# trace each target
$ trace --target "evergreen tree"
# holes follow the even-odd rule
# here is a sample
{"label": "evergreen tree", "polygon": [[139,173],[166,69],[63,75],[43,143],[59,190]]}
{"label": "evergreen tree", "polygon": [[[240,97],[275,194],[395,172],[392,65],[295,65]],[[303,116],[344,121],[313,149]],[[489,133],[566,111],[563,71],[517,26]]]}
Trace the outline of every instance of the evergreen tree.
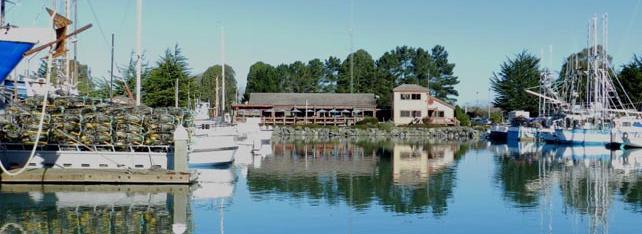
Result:
{"label": "evergreen tree", "polygon": [[[589,68],[588,59],[589,49],[585,48],[578,52],[570,55],[569,55],[562,66],[560,73],[558,85],[559,85],[560,93],[565,94],[575,93],[575,101],[580,102],[585,102],[586,98],[586,89],[577,89],[577,87],[586,87],[586,81],[588,78]],[[605,52],[602,46],[597,46],[597,52],[598,56],[603,56]],[[607,66],[606,68],[603,63],[599,63],[600,68],[608,70],[611,76],[614,75]],[[613,59],[607,55],[609,62]],[[570,84],[573,79],[576,83]],[[575,75],[575,80],[571,76]],[[621,94],[621,90],[617,91]],[[571,88],[576,89],[571,91]]]}
{"label": "evergreen tree", "polygon": [[272,66],[268,64],[261,62],[257,62],[250,67],[247,79],[247,84],[245,89],[244,100],[247,101],[250,93],[261,92],[280,92],[282,87],[280,87],[279,82],[280,78],[276,76],[276,69]]}
{"label": "evergreen tree", "polygon": [[538,113],[538,101],[536,97],[528,94],[524,91],[525,88],[538,86],[539,82],[539,77],[540,73],[539,68],[540,59],[525,51],[518,54],[513,59],[509,59],[501,65],[499,73],[493,73],[493,77],[490,79],[492,88],[496,95],[494,102],[493,100],[494,105],[506,111],[519,110],[524,110],[529,111],[532,115]]}
{"label": "evergreen tree", "polygon": [[332,93],[336,92],[338,78],[341,66],[341,61],[339,58],[330,56],[324,63],[323,72],[323,76],[319,83],[319,89],[323,92],[327,92]]}
{"label": "evergreen tree", "polygon": [[433,96],[447,101],[453,103],[457,100],[451,96],[458,96],[458,92],[453,87],[459,83],[458,77],[453,75],[453,71],[455,66],[456,65],[448,62],[448,53],[443,46],[438,45],[433,47],[431,51],[432,60],[434,64],[434,68],[431,73],[431,77],[429,86]]}
{"label": "evergreen tree", "polygon": [[173,49],[167,49],[164,55],[158,60],[156,67],[152,68],[150,72],[149,78],[145,79],[143,87],[145,91],[143,96],[143,102],[150,107],[155,107],[174,106],[175,100],[175,88],[176,80],[178,80],[179,94],[179,106],[185,107],[187,104],[187,90],[189,87],[189,70],[186,58],[181,53],[180,49],[177,44]]}
{"label": "evergreen tree", "polygon": [[628,98],[632,99],[630,100],[637,108],[639,110],[642,103],[642,84],[642,57],[634,56],[633,60],[630,64],[623,65],[618,77],[622,85],[622,87],[625,92],[618,90],[620,97],[624,102],[628,102]]}
{"label": "evergreen tree", "polygon": [[[367,51],[360,49],[347,57],[342,64],[339,73],[339,78],[337,82],[337,93],[349,93],[353,90],[353,93],[371,93],[373,92],[375,69],[375,63],[371,56]],[[350,60],[354,58],[353,67],[353,71],[351,75],[351,65]]]}
{"label": "evergreen tree", "polygon": [[[193,83],[200,84],[199,94],[201,95],[201,99],[206,101],[210,101],[213,105],[215,100],[216,90],[215,88],[216,84],[216,79],[218,79],[219,91],[219,95],[221,95],[222,89],[221,90],[222,82],[222,69],[221,65],[215,65],[210,67],[200,76],[200,80]],[[226,110],[230,109],[232,104],[236,103],[237,84],[236,82],[234,69],[230,66],[226,64],[225,67],[225,106]],[[218,101],[221,101],[220,96]]]}
{"label": "evergreen tree", "polygon": [[[125,81],[127,84],[127,86],[132,94],[134,99],[136,94],[136,59],[133,51],[130,55],[130,58],[127,65],[119,67],[118,69],[121,77],[114,77],[113,84],[113,96],[128,96],[125,87]],[[141,83],[144,83],[145,79],[150,76],[150,67],[143,54],[142,58]],[[142,92],[145,90],[140,90]],[[105,85],[109,85],[108,83]],[[144,87],[140,88],[144,89]]]}

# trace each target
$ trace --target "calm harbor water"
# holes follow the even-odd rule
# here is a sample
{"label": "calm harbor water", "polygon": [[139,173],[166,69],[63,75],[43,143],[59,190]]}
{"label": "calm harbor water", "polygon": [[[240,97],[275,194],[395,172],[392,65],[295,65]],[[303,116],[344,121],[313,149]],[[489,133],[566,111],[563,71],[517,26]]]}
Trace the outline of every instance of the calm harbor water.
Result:
{"label": "calm harbor water", "polygon": [[512,233],[518,230],[525,233],[637,233],[642,215],[642,150],[610,151],[600,147],[560,147],[533,144],[495,145],[486,142],[470,144],[428,144],[361,141],[353,143],[342,142],[314,143],[273,143],[274,155],[263,158],[241,155],[234,166],[227,168],[200,168],[202,183],[193,186],[15,185],[2,185],[0,192],[0,232],[26,233],[170,233],[183,230],[188,233],[417,233],[429,231],[439,233]]}

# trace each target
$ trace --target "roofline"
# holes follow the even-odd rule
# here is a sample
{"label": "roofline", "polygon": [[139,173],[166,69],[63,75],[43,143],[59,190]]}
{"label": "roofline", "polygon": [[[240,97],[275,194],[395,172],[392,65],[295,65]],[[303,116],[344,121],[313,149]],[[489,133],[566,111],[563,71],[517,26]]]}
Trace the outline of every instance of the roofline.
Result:
{"label": "roofline", "polygon": [[438,98],[431,95],[429,95],[430,98],[436,100],[441,103],[453,109],[455,109],[457,108],[453,105]]}

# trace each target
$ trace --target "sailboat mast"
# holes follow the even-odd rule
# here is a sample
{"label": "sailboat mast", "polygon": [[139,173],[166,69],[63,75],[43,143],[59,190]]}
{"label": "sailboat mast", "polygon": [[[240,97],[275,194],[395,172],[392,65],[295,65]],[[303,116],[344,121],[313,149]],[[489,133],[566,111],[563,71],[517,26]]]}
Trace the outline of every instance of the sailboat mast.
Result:
{"label": "sailboat mast", "polygon": [[[74,49],[73,47],[74,53],[73,57],[74,63],[74,69],[72,79],[72,84],[75,85],[78,81],[79,76],[78,73],[79,70],[78,67],[79,64],[77,58],[77,46],[78,42],[77,35],[74,35],[74,41],[73,39]],[[78,30],[78,5],[78,0],[73,0],[74,8],[74,31]]]}
{"label": "sailboat mast", "polygon": [[[71,86],[71,60],[70,53],[66,51],[65,54],[65,85],[67,89],[67,93],[70,94]],[[65,0],[65,17],[70,20],[71,14],[71,7],[70,0]],[[69,40],[65,40],[65,48],[69,48]]]}
{"label": "sailboat mast", "polygon": [[4,28],[5,18],[6,0],[0,0],[0,28]]}
{"label": "sailboat mast", "polygon": [[222,65],[221,86],[221,102],[222,100],[221,109],[221,113],[224,117],[226,106],[226,102],[225,79],[225,50],[225,41],[224,28],[225,27],[221,26],[221,55]]}
{"label": "sailboat mast", "polygon": [[350,11],[350,17],[351,17],[349,33],[350,31],[350,93],[354,93],[354,41],[353,37],[354,23],[354,2],[355,1],[351,0]]}
{"label": "sailboat mast", "polygon": [[142,12],[143,0],[137,0],[137,30],[136,34],[137,38],[136,45],[136,55],[137,59],[136,64],[136,105],[139,106],[141,105],[141,84],[142,62]]}

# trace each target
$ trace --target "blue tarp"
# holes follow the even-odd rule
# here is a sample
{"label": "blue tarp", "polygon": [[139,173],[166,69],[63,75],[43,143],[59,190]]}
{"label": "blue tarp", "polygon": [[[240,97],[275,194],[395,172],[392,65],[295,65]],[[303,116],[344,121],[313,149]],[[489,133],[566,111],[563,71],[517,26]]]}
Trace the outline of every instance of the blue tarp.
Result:
{"label": "blue tarp", "polygon": [[4,41],[0,41],[0,82],[4,81],[11,71],[16,67],[23,57],[23,54],[32,48],[34,45],[33,43],[21,42]]}

